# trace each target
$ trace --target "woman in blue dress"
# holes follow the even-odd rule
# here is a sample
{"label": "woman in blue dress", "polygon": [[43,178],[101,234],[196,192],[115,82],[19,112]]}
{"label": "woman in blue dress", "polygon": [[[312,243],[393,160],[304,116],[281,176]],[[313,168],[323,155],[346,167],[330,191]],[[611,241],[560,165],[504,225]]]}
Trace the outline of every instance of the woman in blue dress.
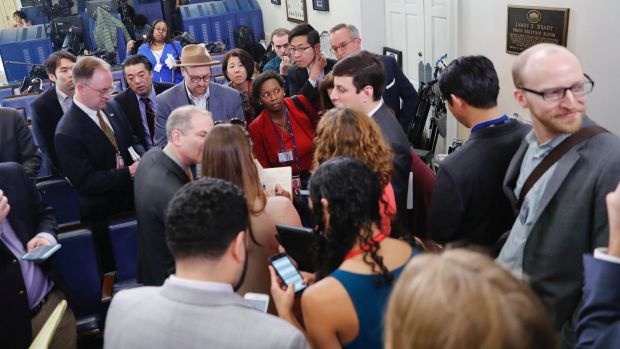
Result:
{"label": "woman in blue dress", "polygon": [[270,266],[272,281],[271,292],[280,317],[288,321],[304,332],[311,345],[316,348],[383,348],[383,317],[389,295],[395,282],[405,265],[413,255],[413,248],[404,241],[391,238],[380,231],[381,219],[379,203],[383,190],[377,175],[361,161],[347,157],[337,157],[323,163],[311,177],[309,185],[313,216],[317,225],[315,229],[320,238],[315,250],[316,277],[318,281],[305,289],[301,297],[301,305],[305,329],[300,324],[293,314],[294,286],[284,287]]}
{"label": "woman in blue dress", "polygon": [[153,81],[157,82],[178,83],[184,79],[179,68],[176,68],[176,63],[180,57],[182,49],[179,42],[173,39],[164,20],[159,19],[154,22],[143,43],[138,49],[138,53],[147,57],[153,66]]}

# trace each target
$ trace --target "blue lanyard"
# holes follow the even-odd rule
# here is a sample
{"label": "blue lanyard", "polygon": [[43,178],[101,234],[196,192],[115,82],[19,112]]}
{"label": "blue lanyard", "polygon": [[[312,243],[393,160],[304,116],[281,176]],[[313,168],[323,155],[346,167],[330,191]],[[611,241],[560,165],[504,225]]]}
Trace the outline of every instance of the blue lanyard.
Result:
{"label": "blue lanyard", "polygon": [[476,126],[472,127],[471,132],[473,133],[480,129],[506,123],[510,120],[508,116],[506,115],[502,115],[501,117],[494,119],[485,121],[475,125]]}
{"label": "blue lanyard", "polygon": [[[293,151],[295,164],[299,173],[300,170],[300,160],[298,154],[297,148],[296,147],[296,143],[291,123],[287,107],[285,105],[285,117],[287,121],[288,131],[291,135],[293,147]],[[287,151],[285,146],[284,141],[281,135],[281,130],[280,132],[271,118],[269,118],[272,124],[275,133],[280,143],[282,152]]]}

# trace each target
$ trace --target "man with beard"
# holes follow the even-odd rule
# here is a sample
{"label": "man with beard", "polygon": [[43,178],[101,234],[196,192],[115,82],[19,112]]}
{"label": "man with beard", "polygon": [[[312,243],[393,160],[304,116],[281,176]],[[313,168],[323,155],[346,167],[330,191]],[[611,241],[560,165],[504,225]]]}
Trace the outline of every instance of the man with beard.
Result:
{"label": "man with beard", "polygon": [[[574,314],[582,297],[583,276],[582,255],[607,244],[609,232],[605,200],[606,194],[614,190],[620,179],[620,139],[608,132],[586,134],[598,126],[585,115],[587,95],[593,90],[593,81],[583,70],[578,58],[566,48],[551,44],[538,44],[522,52],[513,65],[514,95],[519,104],[530,111],[533,129],[526,137],[510,163],[504,181],[505,192],[517,210],[517,217],[497,260],[517,276],[526,279],[547,309],[563,348],[575,347]],[[552,165],[545,171],[536,167],[543,161]],[[561,148],[569,149],[555,156]],[[554,163],[545,158],[558,158]],[[542,176],[529,176],[540,172]]]}
{"label": "man with beard", "polygon": [[240,189],[223,180],[204,177],[186,184],[175,195],[169,204],[166,219],[166,237],[168,246],[175,260],[176,273],[168,278],[162,287],[143,287],[119,292],[114,298],[107,315],[104,348],[169,348],[181,345],[185,348],[307,348],[307,344],[302,333],[281,319],[260,312],[234,292],[243,280],[247,265],[248,211],[245,196]]}

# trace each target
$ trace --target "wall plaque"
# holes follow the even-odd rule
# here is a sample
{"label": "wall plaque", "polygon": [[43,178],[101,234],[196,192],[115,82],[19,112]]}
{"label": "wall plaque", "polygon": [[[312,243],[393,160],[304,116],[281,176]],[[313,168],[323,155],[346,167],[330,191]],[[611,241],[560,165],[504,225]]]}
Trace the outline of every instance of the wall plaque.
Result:
{"label": "wall plaque", "polygon": [[517,54],[534,45],[540,43],[551,43],[566,46],[569,14],[569,8],[560,8],[540,7],[508,5],[507,32],[507,38],[506,53]]}

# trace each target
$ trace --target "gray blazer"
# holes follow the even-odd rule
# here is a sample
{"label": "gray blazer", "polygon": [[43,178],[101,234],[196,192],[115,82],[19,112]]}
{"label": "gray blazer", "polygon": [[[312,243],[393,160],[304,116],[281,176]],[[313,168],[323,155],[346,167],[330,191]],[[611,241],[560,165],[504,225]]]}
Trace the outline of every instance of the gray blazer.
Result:
{"label": "gray blazer", "polygon": [[[172,111],[178,107],[191,104],[183,81],[164,92],[156,96],[157,112],[155,122],[155,133],[154,140],[156,145],[162,148],[167,144],[167,139],[165,127],[167,119]],[[237,91],[229,87],[210,82],[209,85],[209,107],[214,121],[227,121],[233,118],[244,120],[244,115],[242,107],[240,95]]]}
{"label": "gray blazer", "polygon": [[135,348],[146,348],[151,349],[166,348],[257,348],[309,348],[303,334],[284,320],[261,312],[235,293],[210,292],[187,287],[171,282],[169,278],[162,287],[141,287],[119,292],[113,299],[107,316],[104,347],[112,349]]}
{"label": "gray blazer", "polygon": [[[539,208],[532,225],[532,230],[525,244],[523,255],[523,271],[528,277],[532,289],[539,297],[549,312],[555,331],[562,331],[563,339],[569,343],[574,342],[574,314],[582,297],[583,277],[582,254],[591,253],[594,248],[607,245],[609,232],[605,196],[616,188],[620,179],[620,139],[612,133],[604,133],[596,136],[574,147],[559,160],[542,196]],[[524,140],[511,161],[504,180],[504,191],[515,208],[518,201],[514,194],[514,190],[523,158],[529,144]],[[583,127],[597,125],[592,121],[585,117]]]}

